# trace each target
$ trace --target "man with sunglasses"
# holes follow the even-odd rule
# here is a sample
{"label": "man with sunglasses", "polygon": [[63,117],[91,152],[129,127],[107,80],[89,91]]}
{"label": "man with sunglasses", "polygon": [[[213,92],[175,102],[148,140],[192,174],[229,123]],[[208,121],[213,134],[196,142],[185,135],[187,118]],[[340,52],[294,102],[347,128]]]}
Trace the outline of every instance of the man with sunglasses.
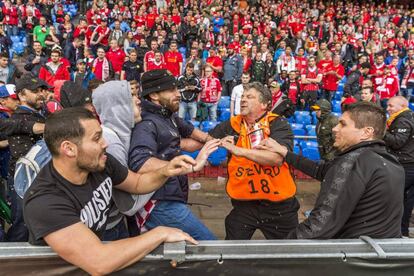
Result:
{"label": "man with sunglasses", "polygon": [[[32,77],[32,74],[25,74],[16,82],[16,92],[20,101],[20,104],[10,118],[24,121],[40,123],[45,123],[45,118],[41,112],[44,100],[45,100],[43,90],[48,86],[45,82],[38,78]],[[12,204],[12,216],[13,224],[7,234],[6,240],[12,242],[23,242],[28,240],[28,234],[27,229],[24,224],[22,213],[22,206],[14,190],[13,178],[9,176],[8,183]],[[16,162],[20,157],[25,155],[36,142],[42,138],[42,134],[16,134],[8,137],[9,144],[11,153],[11,157],[9,169],[9,175],[14,175]]]}

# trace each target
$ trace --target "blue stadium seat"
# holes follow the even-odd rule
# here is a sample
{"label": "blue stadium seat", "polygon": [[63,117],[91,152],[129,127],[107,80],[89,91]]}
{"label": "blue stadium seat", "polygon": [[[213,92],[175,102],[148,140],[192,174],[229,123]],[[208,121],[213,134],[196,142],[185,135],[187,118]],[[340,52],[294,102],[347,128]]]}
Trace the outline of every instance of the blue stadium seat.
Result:
{"label": "blue stadium seat", "polygon": [[196,128],[198,128],[200,126],[200,122],[198,121],[188,121]]}
{"label": "blue stadium seat", "polygon": [[20,42],[20,37],[18,36],[11,36],[10,38],[13,43],[14,44]]}
{"label": "blue stadium seat", "polygon": [[219,147],[217,150],[210,154],[210,155],[208,158],[208,162],[213,166],[218,166],[220,165],[226,160],[227,156],[227,151],[225,148]]}
{"label": "blue stadium seat", "polygon": [[217,122],[209,121],[203,121],[200,126],[201,130],[205,132],[207,132],[212,129],[218,124]]}
{"label": "blue stadium seat", "polygon": [[221,122],[229,120],[231,116],[230,109],[228,108],[224,108],[226,109],[220,110],[219,114],[220,113],[218,117],[218,120]]}
{"label": "blue stadium seat", "polygon": [[307,135],[310,136],[316,136],[316,126],[314,125],[307,125],[306,127],[305,125],[306,132],[307,130]]}
{"label": "blue stadium seat", "polygon": [[294,115],[295,118],[295,122],[298,123],[306,125],[311,124],[312,119],[309,111],[296,111]]}
{"label": "blue stadium seat", "polygon": [[409,104],[409,108],[413,111],[414,111],[414,103],[410,102]]}
{"label": "blue stadium seat", "polygon": [[339,83],[338,86],[337,91],[339,92],[343,92],[344,88],[344,84],[343,83]]}
{"label": "blue stadium seat", "polygon": [[301,148],[299,146],[295,145],[293,151],[294,153],[299,155],[301,151]]}
{"label": "blue stadium seat", "polygon": [[332,101],[332,111],[335,112],[341,113],[341,102],[339,101]]}
{"label": "blue stadium seat", "polygon": [[218,104],[218,109],[223,109],[230,108],[230,100],[231,100],[229,96],[222,96],[220,99],[219,103]]}
{"label": "blue stadium seat", "polygon": [[302,149],[302,155],[307,158],[311,160],[318,161],[320,160],[320,157],[319,152],[317,148],[309,147],[311,148],[306,148]]}
{"label": "blue stadium seat", "polygon": [[335,92],[333,99],[333,100],[340,101],[342,97],[343,93],[339,91]]}
{"label": "blue stadium seat", "polygon": [[316,148],[317,150],[318,146],[318,143],[315,141],[307,140],[303,140],[300,142],[300,146],[302,149],[309,148]]}
{"label": "blue stadium seat", "polygon": [[339,112],[332,112],[332,114],[339,118],[340,118],[342,114]]}
{"label": "blue stadium seat", "polygon": [[317,116],[316,118],[316,113],[314,110],[311,114],[312,120],[312,124],[315,125],[318,123]]}
{"label": "blue stadium seat", "polygon": [[287,119],[290,125],[291,124],[292,124],[296,122],[295,119],[294,115],[293,117],[292,115],[291,117]]}
{"label": "blue stadium seat", "polygon": [[306,130],[304,129],[293,129],[293,134],[296,136],[305,136],[306,134]]}
{"label": "blue stadium seat", "polygon": [[199,150],[192,152],[183,151],[181,152],[183,155],[187,155],[193,158],[194,159],[196,158],[199,153]]}

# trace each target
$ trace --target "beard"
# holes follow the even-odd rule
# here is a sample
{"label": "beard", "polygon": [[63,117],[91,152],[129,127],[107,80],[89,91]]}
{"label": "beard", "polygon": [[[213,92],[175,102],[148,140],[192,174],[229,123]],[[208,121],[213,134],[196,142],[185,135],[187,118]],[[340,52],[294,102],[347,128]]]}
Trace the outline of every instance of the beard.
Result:
{"label": "beard", "polygon": [[101,163],[101,158],[105,153],[105,151],[103,152],[96,159],[96,156],[91,156],[87,153],[81,149],[79,149],[79,156],[80,156],[77,161],[77,167],[88,172],[94,173],[95,172],[102,172],[105,168],[106,162],[102,164]]}
{"label": "beard", "polygon": [[174,113],[178,111],[179,110],[179,106],[180,100],[179,98],[175,99],[174,98],[170,99],[160,99],[160,104],[166,108],[170,111]]}

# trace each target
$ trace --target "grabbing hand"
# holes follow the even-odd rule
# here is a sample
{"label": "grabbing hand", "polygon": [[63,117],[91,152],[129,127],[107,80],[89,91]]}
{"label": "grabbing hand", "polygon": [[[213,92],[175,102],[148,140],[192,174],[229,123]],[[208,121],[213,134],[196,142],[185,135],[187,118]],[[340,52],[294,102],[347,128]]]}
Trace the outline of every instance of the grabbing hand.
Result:
{"label": "grabbing hand", "polygon": [[192,171],[192,167],[196,165],[196,161],[191,157],[186,155],[181,155],[172,159],[163,169],[163,174],[168,177],[176,176],[181,175],[187,174],[187,173]]}
{"label": "grabbing hand", "polygon": [[209,141],[205,143],[205,144],[197,156],[196,160],[196,164],[193,168],[194,171],[200,171],[205,165],[210,154],[217,150],[220,144],[220,140],[218,139],[213,139]]}
{"label": "grabbing hand", "polygon": [[228,150],[230,153],[237,156],[238,150],[239,148],[235,145],[234,136],[227,136],[222,139],[221,140],[221,146]]}
{"label": "grabbing hand", "polygon": [[286,157],[288,150],[285,146],[280,145],[278,142],[271,138],[268,138],[260,142],[260,144],[256,147],[257,149],[266,150],[283,155],[281,156]]}

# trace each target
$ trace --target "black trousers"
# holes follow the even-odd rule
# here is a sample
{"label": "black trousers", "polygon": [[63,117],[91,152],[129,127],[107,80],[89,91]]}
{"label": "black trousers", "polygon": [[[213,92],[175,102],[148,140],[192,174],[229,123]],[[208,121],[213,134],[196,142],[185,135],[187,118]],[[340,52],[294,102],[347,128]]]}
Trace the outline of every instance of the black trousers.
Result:
{"label": "black trousers", "polygon": [[256,201],[240,201],[232,200],[233,209],[231,211],[227,216],[225,220],[226,240],[249,240],[257,229],[261,231],[267,239],[282,239],[286,238],[289,232],[296,228],[298,224],[298,217],[299,203],[296,198],[291,198],[282,202]]}
{"label": "black trousers", "polygon": [[236,82],[232,80],[224,81],[223,79],[222,84],[222,96],[231,96],[233,88],[237,85],[237,82]]}
{"label": "black trousers", "polygon": [[404,210],[402,220],[402,235],[404,236],[408,236],[409,234],[409,228],[410,220],[414,205],[414,165],[409,165],[411,166],[404,166],[405,174],[405,180],[404,201]]}
{"label": "black trousers", "polygon": [[[300,98],[301,102],[300,103],[302,109],[305,109],[307,105],[309,108],[315,104],[318,98],[318,91],[310,91],[306,90],[301,93]],[[303,100],[304,102],[301,101]]]}

